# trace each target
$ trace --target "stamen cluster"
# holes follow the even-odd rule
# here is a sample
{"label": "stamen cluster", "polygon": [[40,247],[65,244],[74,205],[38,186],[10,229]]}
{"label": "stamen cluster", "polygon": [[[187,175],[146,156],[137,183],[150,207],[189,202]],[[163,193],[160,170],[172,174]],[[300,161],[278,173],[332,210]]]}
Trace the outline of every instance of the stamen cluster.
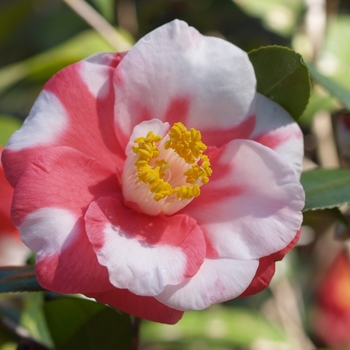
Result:
{"label": "stamen cluster", "polygon": [[170,184],[163,180],[166,170],[170,165],[164,160],[155,161],[156,166],[152,167],[150,164],[150,160],[159,157],[159,151],[156,144],[160,142],[162,138],[158,135],[154,135],[153,131],[149,131],[146,137],[141,137],[134,140],[138,145],[131,148],[139,156],[135,164],[138,169],[138,176],[139,180],[149,184],[150,191],[155,194],[154,199],[158,201],[172,194],[173,190]]}
{"label": "stamen cluster", "polygon": [[186,183],[192,184],[192,186],[183,185],[173,188],[168,182],[163,179],[170,164],[163,159],[156,160],[159,156],[160,152],[157,146],[163,138],[159,135],[155,135],[151,130],[146,137],[139,137],[133,141],[138,145],[132,147],[132,151],[139,156],[135,164],[138,170],[138,176],[139,180],[149,185],[149,189],[154,195],[154,200],[157,202],[175,193],[177,198],[181,200],[194,198],[199,196],[200,192],[199,179],[201,184],[205,184],[209,182],[209,177],[212,173],[208,156],[202,154],[207,148],[205,144],[201,141],[201,135],[199,131],[193,128],[189,130],[181,123],[179,122],[174,124],[168,133],[169,138],[164,145],[164,149],[173,149],[175,153],[187,163],[193,165],[184,174],[186,177]]}
{"label": "stamen cluster", "polygon": [[[169,133],[169,139],[165,144],[164,148],[167,149],[171,148],[182,158],[189,164],[193,164],[191,169],[189,169],[183,174],[187,176],[186,182],[193,184],[200,178],[203,185],[209,182],[209,177],[212,173],[210,166],[209,158],[205,155],[201,154],[208,148],[201,140],[201,134],[197,129],[192,128],[188,131],[186,127],[180,122],[174,124]],[[201,165],[197,164],[199,158],[201,161]]]}

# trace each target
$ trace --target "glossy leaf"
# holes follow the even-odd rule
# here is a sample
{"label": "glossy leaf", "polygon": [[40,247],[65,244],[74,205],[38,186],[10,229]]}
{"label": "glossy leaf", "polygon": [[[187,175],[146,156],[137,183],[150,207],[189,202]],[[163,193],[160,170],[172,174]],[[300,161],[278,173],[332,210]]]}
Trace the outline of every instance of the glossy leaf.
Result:
{"label": "glossy leaf", "polygon": [[48,326],[54,342],[56,350],[91,350],[100,349],[107,350],[124,349],[126,350],[131,349],[132,327],[129,316],[104,305],[88,300],[77,298],[62,298],[49,301],[44,305],[44,310]]}
{"label": "glossy leaf", "polygon": [[350,169],[316,169],[306,172],[304,172],[301,177],[301,182],[305,190],[306,200],[304,211],[311,210],[329,208],[340,206],[340,205],[350,203]]}
{"label": "glossy leaf", "polygon": [[253,65],[257,79],[257,91],[279,104],[287,110],[296,121],[299,118],[306,107],[310,96],[311,88],[310,79],[307,67],[304,63],[301,55],[285,47],[275,46],[268,46],[254,50],[249,53],[249,57]]}
{"label": "glossy leaf", "polygon": [[330,78],[327,77],[321,74],[312,64],[308,63],[307,63],[310,73],[313,79],[323,86],[326,89],[334,96],[338,98],[341,103],[343,104],[346,109],[350,110],[350,90],[339,84]]}
{"label": "glossy leaf", "polygon": [[35,275],[34,266],[20,266],[18,267],[0,267],[0,293],[17,292],[22,292],[29,291],[27,292],[40,291],[45,291],[39,284]]}

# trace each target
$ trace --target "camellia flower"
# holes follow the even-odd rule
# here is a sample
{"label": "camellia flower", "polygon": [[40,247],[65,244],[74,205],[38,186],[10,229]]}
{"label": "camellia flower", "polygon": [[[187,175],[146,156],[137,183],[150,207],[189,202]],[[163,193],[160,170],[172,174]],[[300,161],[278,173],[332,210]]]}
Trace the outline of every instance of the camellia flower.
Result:
{"label": "camellia flower", "polygon": [[350,263],[348,253],[343,249],[336,257],[331,265],[326,272],[320,284],[317,289],[317,308],[312,321],[316,333],[327,345],[339,349],[349,349],[350,343],[350,336],[349,332],[350,322]]}
{"label": "camellia flower", "polygon": [[[0,235],[0,266],[8,266],[21,265],[25,263],[27,258],[29,255],[29,250],[21,241],[18,231],[11,221],[10,218],[10,211],[13,193],[13,189],[5,178],[4,171],[0,161]],[[2,153],[2,149],[0,145],[0,154]]]}
{"label": "camellia flower", "polygon": [[8,179],[15,188],[12,216],[26,245],[37,254],[36,273],[42,287],[61,293],[80,293],[139,317],[166,323],[176,323],[186,310],[200,309],[243,295],[253,294],[267,286],[274,272],[274,264],[295,244],[302,219],[301,210],[304,204],[304,193],[299,181],[303,151],[301,130],[285,110],[257,92],[254,71],[246,53],[222,39],[203,36],[183,22],[176,20],[157,29],[144,37],[128,53],[101,53],[69,66],[54,76],[44,87],[23,127],[12,136],[2,157]]}

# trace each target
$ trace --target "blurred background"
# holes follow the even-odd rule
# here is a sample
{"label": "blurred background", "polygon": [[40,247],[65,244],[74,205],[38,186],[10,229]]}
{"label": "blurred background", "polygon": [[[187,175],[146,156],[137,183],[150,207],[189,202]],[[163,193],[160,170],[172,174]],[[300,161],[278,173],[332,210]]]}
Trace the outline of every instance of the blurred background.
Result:
{"label": "blurred background", "polygon": [[[22,124],[44,83],[58,70],[89,55],[103,51],[124,51],[145,34],[159,26],[176,18],[184,20],[204,34],[222,37],[247,51],[268,45],[280,45],[290,47],[303,55],[305,61],[313,63],[323,75],[350,89],[350,1],[328,0],[125,0],[0,0],[0,145],[4,146],[12,133]],[[347,205],[338,209],[328,209],[305,212],[303,229],[299,245],[277,265],[277,272],[269,288],[255,296],[238,299],[198,312],[187,312],[177,325],[171,326],[141,321],[140,350],[226,350],[230,349],[271,350],[308,350],[319,348],[350,349],[350,274]],[[299,121],[305,136],[305,170],[320,166],[325,168],[348,167],[350,158],[350,115],[341,103],[315,82],[309,104]],[[0,300],[0,350],[27,349],[53,349],[53,344],[43,310],[46,298],[42,293],[3,295]],[[8,221],[11,190],[0,183],[0,261],[2,265],[21,264],[28,258],[28,252],[22,249],[17,232]],[[5,250],[16,251],[16,259],[4,255]],[[15,242],[8,245],[9,238]],[[5,182],[0,172],[0,181]]]}

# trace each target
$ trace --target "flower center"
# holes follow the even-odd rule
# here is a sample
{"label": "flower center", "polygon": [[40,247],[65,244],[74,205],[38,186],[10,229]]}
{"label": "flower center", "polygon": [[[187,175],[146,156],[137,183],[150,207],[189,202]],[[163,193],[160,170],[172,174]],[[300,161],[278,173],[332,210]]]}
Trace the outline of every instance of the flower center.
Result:
{"label": "flower center", "polygon": [[[139,137],[134,140],[134,145],[131,149],[134,155],[129,157],[133,157],[133,171],[124,169],[123,180],[132,180],[127,183],[123,182],[123,189],[124,197],[127,202],[131,202],[138,205],[140,211],[153,215],[156,215],[162,212],[169,215],[179,210],[189,203],[191,200],[200,195],[200,186],[207,183],[212,172],[210,165],[209,158],[202,153],[208,148],[201,140],[201,133],[197,130],[193,128],[189,130],[180,122],[174,124],[165,137],[155,135],[153,131],[149,131],[145,137]],[[125,185],[131,185],[133,186],[133,191],[124,190]],[[154,203],[150,203],[149,199],[150,195]],[[129,177],[124,176],[126,171]],[[149,208],[150,205],[153,209]]]}

